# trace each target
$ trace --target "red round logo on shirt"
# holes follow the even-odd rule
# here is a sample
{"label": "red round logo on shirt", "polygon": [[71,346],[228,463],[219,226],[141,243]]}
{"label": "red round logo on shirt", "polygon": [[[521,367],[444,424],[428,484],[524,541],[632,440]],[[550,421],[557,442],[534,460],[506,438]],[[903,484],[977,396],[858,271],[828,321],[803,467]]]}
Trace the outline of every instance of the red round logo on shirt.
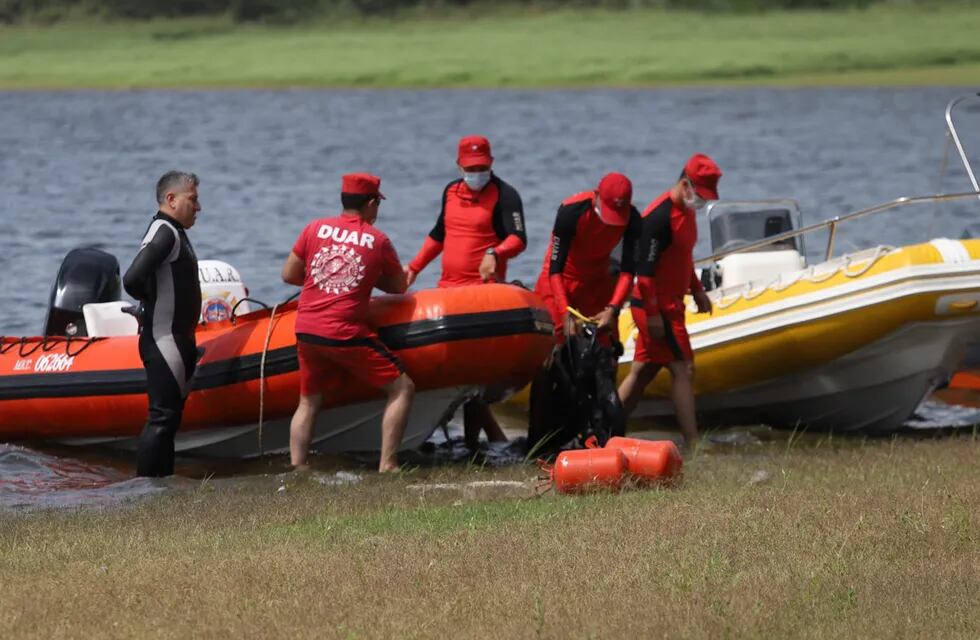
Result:
{"label": "red round logo on shirt", "polygon": [[311,270],[314,282],[325,294],[341,294],[351,292],[364,278],[365,269],[360,254],[352,248],[334,244],[330,246],[321,248],[312,261]]}

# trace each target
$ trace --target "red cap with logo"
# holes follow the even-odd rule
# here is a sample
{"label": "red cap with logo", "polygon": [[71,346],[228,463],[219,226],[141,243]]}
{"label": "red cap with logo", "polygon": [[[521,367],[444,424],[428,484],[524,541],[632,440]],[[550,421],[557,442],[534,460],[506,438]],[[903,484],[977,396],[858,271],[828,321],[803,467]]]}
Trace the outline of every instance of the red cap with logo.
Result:
{"label": "red cap with logo", "polygon": [[371,174],[365,173],[353,173],[342,176],[342,193],[354,195],[366,195],[377,196],[385,200],[385,196],[380,192],[380,178]]}
{"label": "red cap with logo", "polygon": [[601,206],[601,218],[608,224],[619,226],[625,226],[628,221],[632,202],[632,184],[628,177],[619,173],[610,173],[603,177],[598,186],[598,194]]}
{"label": "red cap with logo", "polygon": [[684,173],[690,180],[697,194],[706,200],[719,200],[717,186],[722,173],[719,167],[709,156],[697,152],[689,159],[684,168]]}
{"label": "red cap with logo", "polygon": [[473,135],[464,137],[459,141],[457,161],[460,167],[483,166],[490,166],[493,161],[490,144],[488,140],[482,136]]}

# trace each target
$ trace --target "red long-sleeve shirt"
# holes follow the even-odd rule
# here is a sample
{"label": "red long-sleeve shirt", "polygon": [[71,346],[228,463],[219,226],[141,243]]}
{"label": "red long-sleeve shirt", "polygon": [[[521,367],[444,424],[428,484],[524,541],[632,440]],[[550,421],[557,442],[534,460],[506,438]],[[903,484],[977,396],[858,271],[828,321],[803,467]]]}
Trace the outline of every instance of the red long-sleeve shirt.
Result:
{"label": "red long-sleeve shirt", "polygon": [[580,291],[591,298],[593,291],[607,291],[610,280],[610,257],[615,248],[622,240],[622,255],[619,278],[609,303],[620,307],[628,295],[633,281],[635,254],[639,241],[640,219],[639,212],[633,207],[627,226],[606,225],[596,211],[597,199],[595,192],[590,191],[577,194],[565,200],[558,209],[549,247],[536,288],[539,293],[549,292],[555,299],[557,312],[563,313]]}
{"label": "red long-sleeve shirt", "polygon": [[425,240],[422,248],[409,265],[417,274],[442,252],[442,274],[438,286],[442,287],[461,286],[482,283],[479,267],[488,249],[494,249],[497,256],[496,280],[505,282],[507,261],[522,252],[527,245],[523,207],[518,191],[493,174],[489,183],[480,192],[474,192],[460,179],[451,182],[444,190],[439,218]]}
{"label": "red long-sleeve shirt", "polygon": [[693,250],[697,240],[697,227],[695,211],[674,202],[669,191],[662,194],[649,205],[641,215],[641,230],[636,273],[638,283],[632,295],[641,301],[648,310],[653,308],[656,296],[673,297],[682,297],[688,293],[703,291],[703,287],[694,270]]}

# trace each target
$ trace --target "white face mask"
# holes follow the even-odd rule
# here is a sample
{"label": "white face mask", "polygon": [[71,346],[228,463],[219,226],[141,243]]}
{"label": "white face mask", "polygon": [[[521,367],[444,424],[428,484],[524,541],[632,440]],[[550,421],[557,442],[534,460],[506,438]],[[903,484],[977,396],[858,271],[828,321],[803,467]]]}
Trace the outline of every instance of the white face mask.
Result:
{"label": "white face mask", "polygon": [[692,185],[691,190],[691,194],[689,198],[686,194],[684,200],[684,205],[689,208],[696,210],[699,210],[706,206],[707,202],[705,199],[698,195]]}
{"label": "white face mask", "polygon": [[463,172],[463,177],[464,181],[469,188],[474,191],[480,191],[489,183],[491,176],[491,171],[476,172]]}

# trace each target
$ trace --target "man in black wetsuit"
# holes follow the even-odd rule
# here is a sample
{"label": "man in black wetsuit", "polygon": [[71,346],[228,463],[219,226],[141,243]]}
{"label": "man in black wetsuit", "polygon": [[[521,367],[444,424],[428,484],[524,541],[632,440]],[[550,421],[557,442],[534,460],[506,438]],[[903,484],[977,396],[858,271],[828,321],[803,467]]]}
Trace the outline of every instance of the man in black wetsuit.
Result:
{"label": "man in black wetsuit", "polygon": [[201,296],[196,255],[184,231],[193,225],[201,208],[198,199],[198,177],[191,173],[172,171],[161,176],[156,188],[159,211],[153,218],[141,243],[141,248],[122,280],[126,291],[143,304],[142,328],[138,347],[146,372],[149,403],[148,419],[139,441],[137,456],[137,475],[158,477],[174,474],[174,442],[197,359],[195,328],[200,316]]}

